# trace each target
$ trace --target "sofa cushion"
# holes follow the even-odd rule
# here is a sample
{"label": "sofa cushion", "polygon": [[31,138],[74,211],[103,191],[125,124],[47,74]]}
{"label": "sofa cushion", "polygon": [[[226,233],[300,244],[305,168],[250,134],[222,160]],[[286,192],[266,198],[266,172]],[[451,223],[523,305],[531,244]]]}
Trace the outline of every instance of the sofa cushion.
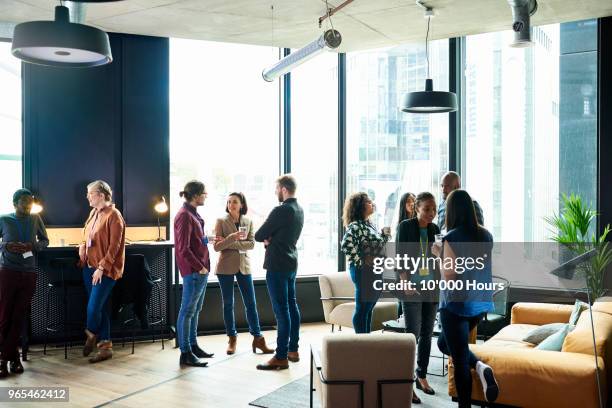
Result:
{"label": "sofa cushion", "polygon": [[612,296],[607,296],[609,297],[604,297],[598,298],[596,302],[594,303],[592,307],[593,311],[596,311],[605,313],[610,314],[612,315]]}
{"label": "sofa cushion", "polygon": [[561,328],[553,334],[549,336],[540,343],[535,349],[541,350],[556,351],[561,351],[565,338],[574,326],[567,324]]}
{"label": "sofa cushion", "polygon": [[537,345],[567,325],[563,323],[552,323],[537,327],[529,332],[522,340],[523,341]]}
{"label": "sofa cushion", "polygon": [[[581,314],[575,329],[566,337],[563,346],[562,351],[580,353],[594,355],[593,342],[593,334],[590,315],[588,311]],[[593,321],[595,340],[598,356],[602,357],[607,365],[609,362],[612,345],[612,315],[603,312],[593,311]]]}
{"label": "sofa cushion", "polygon": [[512,307],[511,318],[511,324],[528,324],[540,326],[540,325],[552,323],[567,323],[573,309],[573,305],[550,304],[540,303],[533,303],[519,302]]}
{"label": "sofa cushion", "polygon": [[539,326],[528,324],[513,324],[507,326],[503,328],[494,336],[490,339],[487,343],[492,340],[497,340],[512,341],[520,343],[525,343],[523,340],[527,335],[529,333]]}

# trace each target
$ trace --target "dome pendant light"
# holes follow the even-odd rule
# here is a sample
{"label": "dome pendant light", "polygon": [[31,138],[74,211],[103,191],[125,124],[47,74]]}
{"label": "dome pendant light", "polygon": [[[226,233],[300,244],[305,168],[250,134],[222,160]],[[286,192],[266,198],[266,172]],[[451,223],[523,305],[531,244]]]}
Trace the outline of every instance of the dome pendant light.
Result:
{"label": "dome pendant light", "polygon": [[427,72],[427,78],[425,82],[425,91],[411,92],[404,95],[400,109],[404,112],[417,113],[439,113],[452,112],[457,110],[457,98],[455,93],[439,91],[433,91],[433,81],[430,77],[429,72],[429,57],[428,40],[430,21],[433,14],[433,9],[429,7],[425,7],[419,0],[417,4],[425,8],[425,15],[428,19],[427,26],[427,31],[425,44],[426,48]]}
{"label": "dome pendant light", "polygon": [[55,11],[55,21],[35,21],[18,24],[15,28],[12,45],[12,54],[25,62],[49,66],[62,67],[93,67],[107,64],[113,61],[108,35],[103,31],[87,25],[69,22],[69,9],[64,6],[56,6]]}

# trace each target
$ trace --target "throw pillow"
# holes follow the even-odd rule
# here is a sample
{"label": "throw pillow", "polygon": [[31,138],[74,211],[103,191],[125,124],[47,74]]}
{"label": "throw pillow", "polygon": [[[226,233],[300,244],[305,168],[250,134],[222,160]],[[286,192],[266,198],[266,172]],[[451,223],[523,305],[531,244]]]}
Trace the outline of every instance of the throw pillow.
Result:
{"label": "throw pillow", "polygon": [[540,350],[561,351],[565,338],[568,334],[574,327],[566,323],[563,328],[559,330],[541,342],[536,348]]}
{"label": "throw pillow", "polygon": [[522,341],[530,343],[537,345],[550,336],[566,326],[568,324],[562,323],[552,323],[550,324],[542,325],[530,331],[522,340]]}
{"label": "throw pillow", "polygon": [[576,325],[582,311],[588,308],[588,304],[579,300],[575,300],[574,308],[571,315],[570,314],[569,323],[571,325]]}

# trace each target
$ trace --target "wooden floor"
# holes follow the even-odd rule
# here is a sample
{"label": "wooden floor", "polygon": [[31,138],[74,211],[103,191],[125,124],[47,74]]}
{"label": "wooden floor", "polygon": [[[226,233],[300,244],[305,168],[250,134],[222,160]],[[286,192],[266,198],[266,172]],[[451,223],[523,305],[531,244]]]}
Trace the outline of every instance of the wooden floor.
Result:
{"label": "wooden floor", "polygon": [[[247,333],[239,333],[237,354],[230,356],[225,355],[226,335],[199,336],[199,345],[207,351],[215,353],[215,357],[208,360],[209,368],[180,368],[178,364],[180,351],[173,348],[173,341],[166,342],[166,348],[162,351],[160,342],[136,344],[135,354],[130,354],[131,348],[127,343],[125,349],[116,343],[112,360],[90,365],[81,355],[81,348],[73,347],[66,361],[63,357],[63,349],[54,349],[45,356],[34,346],[27,362],[23,363],[26,371],[23,375],[13,375],[0,381],[0,387],[32,386],[69,386],[70,404],[54,403],[52,407],[86,407],[103,406],[149,408],[162,406],[175,407],[247,407],[247,403],[309,373],[309,344],[319,344],[322,335],[329,333],[330,325],[320,323],[302,325],[300,344],[301,359],[300,363],[291,363],[290,369],[276,372],[264,372],[256,370],[256,365],[267,360],[271,355],[254,355],[250,348],[252,337]],[[270,331],[263,333],[269,345],[276,342],[276,331]],[[2,407],[42,406],[34,403],[2,403]]]}

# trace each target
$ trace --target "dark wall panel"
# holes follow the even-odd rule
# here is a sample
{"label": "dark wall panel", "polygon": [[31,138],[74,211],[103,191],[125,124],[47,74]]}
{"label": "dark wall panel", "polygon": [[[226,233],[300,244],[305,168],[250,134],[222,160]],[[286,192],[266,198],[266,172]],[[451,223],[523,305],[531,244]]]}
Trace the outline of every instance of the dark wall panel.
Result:
{"label": "dark wall panel", "polygon": [[167,39],[138,36],[123,36],[123,102],[122,106],[123,140],[123,190],[130,193],[124,196],[124,216],[129,224],[147,224],[158,217],[152,208],[160,195],[168,195],[169,187],[169,65],[169,43]]}
{"label": "dark wall panel", "polygon": [[152,209],[155,198],[169,191],[168,106],[168,39],[112,34],[110,38],[114,61],[110,65],[86,69],[62,69],[23,64],[24,181],[43,200],[45,207],[44,217],[47,224],[53,226],[80,226],[89,212],[85,195],[86,184],[98,178],[108,181],[114,189],[114,200],[130,225],[156,224],[156,216]]}
{"label": "dark wall panel", "polygon": [[[121,179],[117,171],[120,149],[120,124],[117,112],[117,83],[118,65],[114,64],[90,69],[69,69],[53,68],[23,63],[24,79],[24,128],[26,142],[25,161],[29,166],[25,173],[25,184],[44,200],[46,222],[51,225],[77,225],[82,223],[89,211],[85,195],[88,182],[100,178],[114,185]],[[116,37],[112,43],[113,51],[121,46]],[[121,193],[115,199],[120,203]]]}

